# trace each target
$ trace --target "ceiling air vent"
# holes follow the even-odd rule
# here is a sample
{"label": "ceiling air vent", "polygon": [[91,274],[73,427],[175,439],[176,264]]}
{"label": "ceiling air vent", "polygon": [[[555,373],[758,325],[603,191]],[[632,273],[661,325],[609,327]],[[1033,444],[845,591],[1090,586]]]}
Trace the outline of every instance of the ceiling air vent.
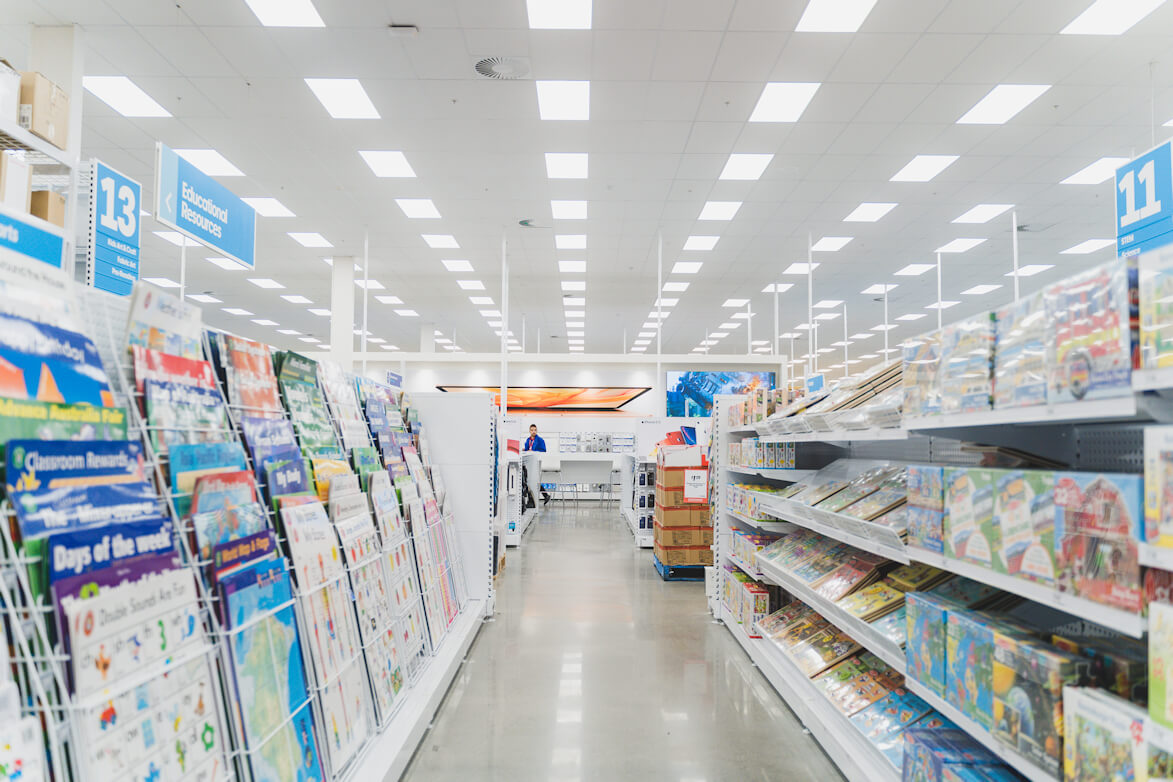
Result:
{"label": "ceiling air vent", "polygon": [[490,57],[477,61],[474,67],[477,73],[484,78],[500,80],[514,80],[526,78],[530,72],[530,66],[528,58],[510,57]]}

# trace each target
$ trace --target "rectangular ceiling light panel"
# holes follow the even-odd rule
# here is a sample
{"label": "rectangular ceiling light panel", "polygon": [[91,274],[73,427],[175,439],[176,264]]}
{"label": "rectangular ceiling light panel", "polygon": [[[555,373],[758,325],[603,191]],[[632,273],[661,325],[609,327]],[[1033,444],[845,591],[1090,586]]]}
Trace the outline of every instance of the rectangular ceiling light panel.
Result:
{"label": "rectangular ceiling light panel", "polygon": [[174,152],[208,176],[217,177],[229,177],[244,176],[243,172],[234,165],[215,149],[175,149]]}
{"label": "rectangular ceiling light panel", "polygon": [[1166,0],[1096,0],[1065,27],[1060,30],[1060,34],[1073,35],[1121,35],[1146,17]]}
{"label": "rectangular ceiling light panel", "polygon": [[844,222],[876,222],[886,215],[898,205],[896,203],[880,202],[864,202],[859,205],[848,215],[844,218]]}
{"label": "rectangular ceiling light panel", "polygon": [[305,82],[333,119],[379,119],[380,115],[374,106],[358,79],[348,78],[306,78]]}
{"label": "rectangular ceiling light panel", "polygon": [[375,175],[381,178],[413,178],[417,176],[402,151],[382,150],[367,150],[358,152]]}
{"label": "rectangular ceiling light panel", "polygon": [[740,153],[735,153],[730,155],[718,179],[725,180],[754,181],[759,179],[774,157],[774,154]]}
{"label": "rectangular ceiling light panel", "polygon": [[170,113],[126,76],[85,76],[83,80],[83,87],[123,116],[130,118],[148,118],[171,117]]}
{"label": "rectangular ceiling light panel", "polygon": [[979,204],[952,221],[954,224],[983,224],[1013,208],[1013,204]]}
{"label": "rectangular ceiling light panel", "polygon": [[551,179],[587,179],[589,171],[589,153],[545,153],[547,176]]}
{"label": "rectangular ceiling light panel", "polygon": [[244,0],[263,26],[272,27],[325,27],[324,23],[314,6],[311,0]]}
{"label": "rectangular ceiling light panel", "polygon": [[592,0],[527,0],[528,21],[530,29],[590,30],[592,25]]}
{"label": "rectangular ceiling light panel", "polygon": [[819,83],[770,82],[766,84],[750,117],[748,122],[798,122],[810,101],[820,87]]}
{"label": "rectangular ceiling light panel", "polygon": [[850,33],[856,32],[870,13],[878,0],[810,0],[795,29],[799,32],[827,32]]}
{"label": "rectangular ceiling light panel", "polygon": [[917,155],[892,177],[890,181],[899,182],[925,182],[930,181],[956,161],[959,156],[955,155]]}
{"label": "rectangular ceiling light panel", "polygon": [[539,115],[542,120],[589,121],[590,95],[590,81],[535,81],[539,108]]}
{"label": "rectangular ceiling light panel", "polygon": [[1005,123],[1050,89],[1051,85],[1013,84],[999,84],[994,88],[957,121],[957,124],[976,124],[999,125]]}

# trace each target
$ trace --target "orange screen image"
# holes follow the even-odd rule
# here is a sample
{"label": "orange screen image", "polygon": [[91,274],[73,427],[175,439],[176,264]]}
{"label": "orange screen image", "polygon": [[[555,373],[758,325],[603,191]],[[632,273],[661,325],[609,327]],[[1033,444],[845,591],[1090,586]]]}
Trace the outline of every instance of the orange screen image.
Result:
{"label": "orange screen image", "polygon": [[[576,410],[591,411],[615,411],[651,389],[646,387],[511,387],[507,389],[509,409],[522,409],[558,411]],[[447,392],[490,392],[495,400],[499,405],[500,388],[483,386],[461,386],[439,385],[437,389]]]}

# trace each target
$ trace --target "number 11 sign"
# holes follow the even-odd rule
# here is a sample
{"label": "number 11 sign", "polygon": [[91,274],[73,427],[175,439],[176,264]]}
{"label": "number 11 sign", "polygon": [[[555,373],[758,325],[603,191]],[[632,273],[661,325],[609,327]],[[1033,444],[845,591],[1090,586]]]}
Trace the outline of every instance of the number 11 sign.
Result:
{"label": "number 11 sign", "polygon": [[1116,219],[1118,254],[1122,256],[1135,254],[1173,242],[1173,154],[1170,142],[1166,142],[1120,167],[1116,172]]}
{"label": "number 11 sign", "polygon": [[87,284],[102,290],[128,296],[139,276],[141,187],[139,183],[98,160],[93,160],[92,167],[90,202],[90,216],[91,232],[87,265]]}

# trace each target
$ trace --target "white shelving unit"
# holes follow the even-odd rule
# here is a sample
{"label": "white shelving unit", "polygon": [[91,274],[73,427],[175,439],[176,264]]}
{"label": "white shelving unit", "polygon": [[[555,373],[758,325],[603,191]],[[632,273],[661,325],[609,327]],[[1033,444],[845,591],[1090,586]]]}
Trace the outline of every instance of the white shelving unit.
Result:
{"label": "white shelving unit", "polygon": [[812,681],[769,640],[751,638],[723,605],[719,617],[771,685],[787,703],[794,713],[850,782],[899,782],[900,774],[876,748],[816,688]]}
{"label": "white shelving unit", "polygon": [[732,465],[726,468],[733,474],[746,475],[781,481],[794,482],[800,481],[813,474],[814,470],[803,470],[787,468],[760,468]]}
{"label": "white shelving unit", "polygon": [[638,507],[637,498],[642,494],[648,497],[654,497],[654,479],[651,485],[639,486],[635,477],[650,465],[653,469],[656,461],[631,454],[622,454],[619,458],[620,486],[619,511],[633,535],[634,542],[637,548],[652,548],[654,543],[653,515],[654,507]]}
{"label": "white shelving unit", "polygon": [[907,548],[893,529],[838,513],[831,512],[786,499],[761,494],[762,503],[768,513],[776,516],[781,520],[790,522],[856,547],[907,565],[910,561]]}

